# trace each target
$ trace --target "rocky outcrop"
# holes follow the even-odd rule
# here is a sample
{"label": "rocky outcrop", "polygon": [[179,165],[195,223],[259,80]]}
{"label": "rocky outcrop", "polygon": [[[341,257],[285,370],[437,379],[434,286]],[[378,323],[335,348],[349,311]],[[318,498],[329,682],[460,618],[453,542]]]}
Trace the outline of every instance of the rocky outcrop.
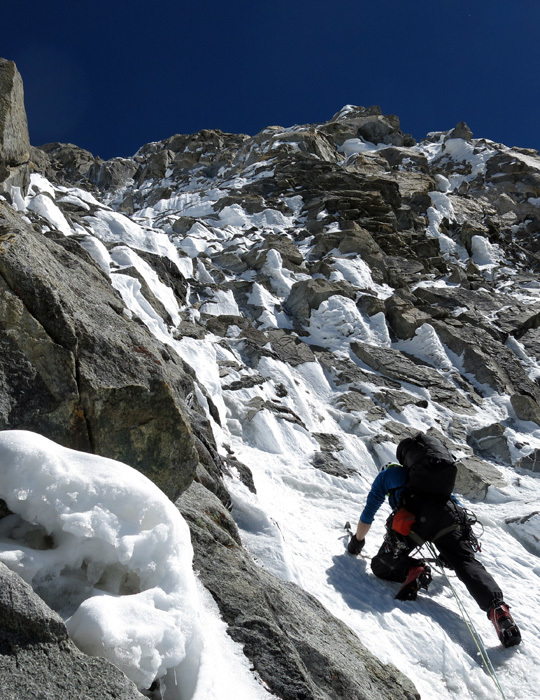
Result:
{"label": "rocky outcrop", "polygon": [[30,146],[27,121],[24,105],[24,95],[22,79],[14,63],[0,58],[0,159],[6,166],[16,166],[29,161],[29,150]]}
{"label": "rocky outcrop", "polygon": [[190,525],[195,551],[195,565],[204,584],[216,600],[233,639],[243,645],[244,651],[269,689],[283,700],[340,700],[348,696],[359,700],[412,700],[420,697],[411,682],[392,666],[382,664],[363,647],[355,634],[328,612],[317,600],[295,585],[278,579],[256,565],[242,548],[235,523],[221,502],[200,484],[194,483],[176,504]]}
{"label": "rocky outcrop", "polygon": [[43,602],[21,578],[0,563],[0,695],[5,700],[52,700],[58,698],[76,697],[82,700],[143,700],[143,696],[121,671],[104,659],[87,656],[80,652],[70,640],[62,619]]}
{"label": "rocky outcrop", "polygon": [[341,144],[348,139],[361,137],[375,144],[382,143],[397,146],[412,146],[415,142],[412,136],[403,134],[400,129],[399,119],[394,115],[383,115],[380,108],[375,106],[369,108],[350,106],[346,106],[320,129]]}
{"label": "rocky outcrop", "polygon": [[9,192],[12,186],[17,186],[24,189],[27,185],[29,173],[27,164],[30,157],[30,146],[28,128],[24,103],[23,82],[14,62],[0,58],[0,192]]}
{"label": "rocky outcrop", "polygon": [[191,481],[197,461],[192,432],[183,402],[193,385],[178,357],[156,341],[145,328],[125,318],[123,304],[102,271],[79,243],[62,235],[50,237],[39,235],[0,201],[0,230],[4,232],[0,245],[0,336],[4,350],[0,359],[3,391],[0,400],[0,428],[28,429],[41,433],[69,447],[90,451],[122,461],[140,469],[151,478],[171,497],[176,497]]}
{"label": "rocky outcrop", "polygon": [[469,400],[449,381],[444,378],[434,369],[410,358],[396,350],[388,348],[382,348],[365,344],[351,343],[351,350],[357,357],[371,367],[394,380],[406,382],[428,389],[431,399],[448,406],[458,413],[469,413],[473,411]]}

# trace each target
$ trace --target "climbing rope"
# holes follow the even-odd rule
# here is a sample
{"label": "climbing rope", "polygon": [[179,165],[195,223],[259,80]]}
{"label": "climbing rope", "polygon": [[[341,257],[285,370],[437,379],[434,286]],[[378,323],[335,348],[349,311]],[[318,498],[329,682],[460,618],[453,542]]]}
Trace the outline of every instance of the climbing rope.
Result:
{"label": "climbing rope", "polygon": [[447,582],[458,605],[462,617],[471,635],[488,674],[491,678],[502,696],[503,700],[507,699],[481,637],[475,627],[446,571],[431,543],[426,543],[427,548],[433,559],[440,568],[439,573],[443,574]]}

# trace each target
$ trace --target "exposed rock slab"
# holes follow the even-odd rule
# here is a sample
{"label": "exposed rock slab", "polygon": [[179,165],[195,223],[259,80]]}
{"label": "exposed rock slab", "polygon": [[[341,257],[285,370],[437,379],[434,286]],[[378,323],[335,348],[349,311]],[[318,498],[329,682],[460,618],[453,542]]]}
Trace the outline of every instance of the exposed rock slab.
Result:
{"label": "exposed rock slab", "polygon": [[430,367],[416,363],[397,350],[364,344],[352,343],[350,348],[358,358],[376,371],[395,380],[406,382],[428,389],[432,400],[439,402],[461,413],[472,413],[473,409],[468,399],[457,390],[456,386],[442,377],[440,373]]}

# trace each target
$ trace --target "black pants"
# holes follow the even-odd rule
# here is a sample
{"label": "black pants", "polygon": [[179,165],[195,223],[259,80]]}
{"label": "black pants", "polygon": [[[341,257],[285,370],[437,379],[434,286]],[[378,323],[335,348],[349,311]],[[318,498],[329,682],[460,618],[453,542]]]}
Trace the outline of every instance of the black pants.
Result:
{"label": "black pants", "polygon": [[[445,561],[455,572],[457,576],[464,584],[481,609],[487,611],[493,604],[503,601],[502,592],[493,578],[476,558],[472,547],[461,524],[462,509],[456,504],[449,502],[445,505],[437,504],[426,504],[419,509],[413,529],[423,540],[430,541],[435,538],[433,543],[439,551]],[[374,574],[382,579],[400,582],[404,581],[410,567],[420,564],[423,560],[410,557],[409,553],[419,545],[409,537],[405,537],[390,530],[383,544],[371,562],[371,567]],[[438,532],[456,523],[460,524],[460,528],[437,537]]]}

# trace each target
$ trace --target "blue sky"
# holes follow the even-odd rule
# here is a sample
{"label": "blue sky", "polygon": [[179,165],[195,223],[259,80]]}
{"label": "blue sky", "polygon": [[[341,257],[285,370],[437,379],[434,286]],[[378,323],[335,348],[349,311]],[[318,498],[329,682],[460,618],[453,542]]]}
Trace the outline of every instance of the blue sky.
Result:
{"label": "blue sky", "polygon": [[384,113],[398,114],[403,130],[420,139],[429,131],[448,129],[464,119],[476,135],[511,145],[539,148],[540,58],[538,43],[540,4],[537,0],[332,0],[274,0],[269,4],[253,0],[159,1],[140,3],[97,0],[87,3],[31,0],[12,4],[1,20],[0,56],[16,61],[24,80],[31,141],[35,145],[53,141],[72,142],[104,158],[131,155],[145,143],[206,128],[253,134],[270,124],[288,125],[326,121],[345,104],[380,105]]}

